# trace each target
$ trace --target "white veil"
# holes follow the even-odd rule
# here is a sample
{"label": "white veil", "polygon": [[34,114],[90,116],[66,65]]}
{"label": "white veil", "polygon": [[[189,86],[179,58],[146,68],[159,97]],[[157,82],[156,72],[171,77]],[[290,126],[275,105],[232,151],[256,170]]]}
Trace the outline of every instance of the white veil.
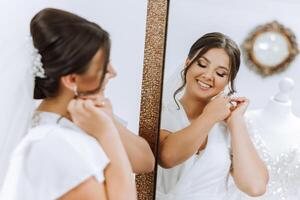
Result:
{"label": "white veil", "polygon": [[30,125],[31,117],[34,109],[33,90],[32,60],[33,46],[31,40],[27,39],[30,37],[24,35],[19,42],[18,47],[14,46],[2,46],[7,51],[2,51],[0,58],[0,67],[1,71],[0,78],[0,89],[1,93],[0,104],[0,190],[2,185],[7,169],[10,156],[13,150],[27,132]]}
{"label": "white veil", "polygon": [[[181,73],[185,66],[181,65],[175,69],[170,76],[164,78],[163,89],[163,93],[162,106],[166,106],[170,104],[175,104],[175,101],[173,96],[175,91],[182,85],[182,82]],[[176,96],[176,100],[178,101],[182,96],[184,92],[184,90],[183,88]]]}

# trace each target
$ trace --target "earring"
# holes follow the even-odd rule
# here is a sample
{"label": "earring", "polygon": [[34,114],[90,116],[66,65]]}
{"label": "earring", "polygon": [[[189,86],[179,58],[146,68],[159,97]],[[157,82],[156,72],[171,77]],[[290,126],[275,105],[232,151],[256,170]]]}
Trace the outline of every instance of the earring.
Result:
{"label": "earring", "polygon": [[77,85],[74,85],[72,89],[75,96],[76,98],[78,96]]}

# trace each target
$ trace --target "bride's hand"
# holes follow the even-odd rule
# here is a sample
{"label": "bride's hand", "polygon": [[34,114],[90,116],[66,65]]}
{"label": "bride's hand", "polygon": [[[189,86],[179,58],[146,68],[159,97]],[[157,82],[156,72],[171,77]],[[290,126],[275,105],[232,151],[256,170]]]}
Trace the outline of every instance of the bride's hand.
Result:
{"label": "bride's hand", "polygon": [[203,111],[203,114],[210,118],[215,122],[219,122],[225,120],[230,114],[230,108],[229,103],[230,99],[221,95],[218,95],[209,102],[205,107]]}
{"label": "bride's hand", "polygon": [[110,99],[106,98],[101,92],[100,94],[89,96],[80,97],[82,98],[80,99],[87,100],[91,100],[94,104],[95,106],[100,108],[109,115],[112,119],[114,118],[112,105]]}
{"label": "bride's hand", "polygon": [[117,132],[116,128],[111,117],[107,111],[106,107],[100,105],[96,105],[92,100],[72,99],[68,106],[68,110],[71,116],[72,121],[82,129],[92,136],[98,139],[103,134],[112,134],[116,132]]}
{"label": "bride's hand", "polygon": [[241,119],[244,115],[246,111],[249,104],[249,100],[247,98],[243,97],[237,97],[239,98],[235,98],[231,99],[231,102],[235,102],[236,104],[236,106],[234,106],[231,108],[231,112],[230,116],[226,119],[227,124],[234,123],[234,121]]}

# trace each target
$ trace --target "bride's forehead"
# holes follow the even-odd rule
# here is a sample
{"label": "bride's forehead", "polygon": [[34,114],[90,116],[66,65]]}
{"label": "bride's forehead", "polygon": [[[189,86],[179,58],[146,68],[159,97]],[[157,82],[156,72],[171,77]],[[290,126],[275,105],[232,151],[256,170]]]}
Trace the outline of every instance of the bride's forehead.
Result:
{"label": "bride's forehead", "polygon": [[204,53],[198,60],[205,61],[211,64],[215,64],[216,65],[225,67],[229,67],[230,59],[229,55],[227,53],[224,49],[219,49],[213,48],[215,49],[211,49]]}

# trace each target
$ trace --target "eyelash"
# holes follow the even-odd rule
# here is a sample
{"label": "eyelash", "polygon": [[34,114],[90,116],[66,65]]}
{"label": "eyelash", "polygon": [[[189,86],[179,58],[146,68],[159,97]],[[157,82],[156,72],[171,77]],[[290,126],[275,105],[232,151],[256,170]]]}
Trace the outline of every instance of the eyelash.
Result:
{"label": "eyelash", "polygon": [[218,73],[217,71],[217,75],[221,77],[225,77],[227,75],[225,73],[221,74],[223,73]]}
{"label": "eyelash", "polygon": [[[224,73],[218,73],[217,71],[217,75],[221,77],[224,77],[228,74]],[[206,66],[201,64],[199,61],[197,61],[197,65],[202,68],[206,68]]]}
{"label": "eyelash", "polygon": [[202,68],[205,68],[206,66],[201,64],[199,61],[197,61],[197,65]]}

